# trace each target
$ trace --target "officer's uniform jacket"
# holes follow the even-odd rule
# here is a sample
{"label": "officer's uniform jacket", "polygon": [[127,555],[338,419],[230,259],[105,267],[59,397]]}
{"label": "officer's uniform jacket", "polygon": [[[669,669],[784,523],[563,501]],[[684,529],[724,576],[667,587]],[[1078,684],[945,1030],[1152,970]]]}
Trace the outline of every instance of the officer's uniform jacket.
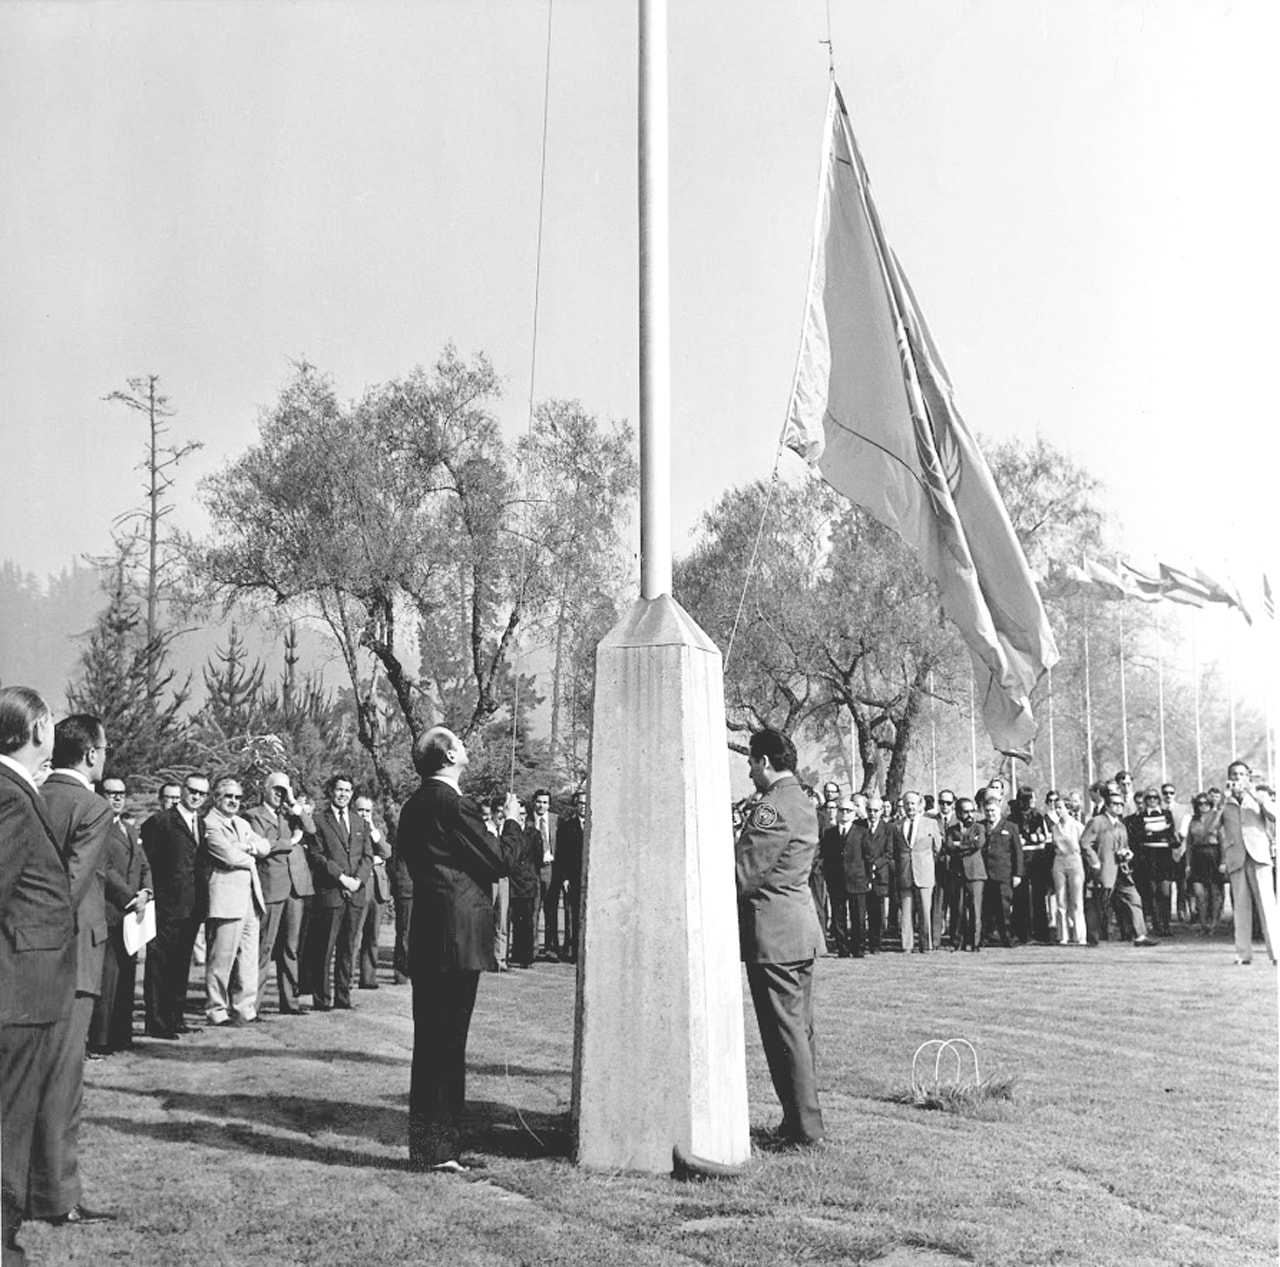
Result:
{"label": "officer's uniform jacket", "polygon": [[819,839],[817,813],[794,775],[788,773],[774,782],[752,807],[736,842],[736,875],[742,960],[748,963],[796,963],[813,959],[825,945],[809,884]]}

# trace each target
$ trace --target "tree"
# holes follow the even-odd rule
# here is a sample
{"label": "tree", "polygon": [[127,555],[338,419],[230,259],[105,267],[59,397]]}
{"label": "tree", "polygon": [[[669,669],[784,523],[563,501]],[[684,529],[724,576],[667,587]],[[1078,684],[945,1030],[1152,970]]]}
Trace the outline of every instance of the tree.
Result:
{"label": "tree", "polygon": [[[129,577],[129,559],[122,550],[104,584],[109,600],[88,637],[88,644],[81,656],[78,676],[67,689],[68,708],[73,712],[87,712],[101,717],[113,748],[112,768],[156,785],[168,774],[183,767],[187,757],[186,724],[182,715],[190,695],[190,679],[179,687],[173,687],[175,672],[166,665],[166,642],[162,635],[148,641],[137,597]],[[167,692],[167,701],[158,703]]]}
{"label": "tree", "polygon": [[[103,399],[124,404],[128,408],[145,416],[149,434],[144,459],[138,468],[145,473],[145,507],[126,512],[116,520],[116,527],[129,529],[123,540],[129,543],[129,553],[140,547],[145,549],[145,568],[141,588],[145,602],[144,638],[148,645],[170,640],[175,634],[160,631],[160,607],[172,584],[172,571],[180,557],[173,538],[164,533],[164,521],[175,508],[167,496],[175,481],[172,473],[185,457],[203,446],[200,441],[190,441],[178,447],[168,443],[168,420],[176,415],[169,399],[159,389],[159,376],[153,374],[128,379],[128,391],[113,391]],[[153,707],[158,707],[162,667],[153,661],[148,667],[147,697]]]}
{"label": "tree", "polygon": [[224,602],[273,606],[290,618],[318,618],[343,659],[354,696],[359,738],[373,762],[385,805],[394,801],[396,789],[385,719],[379,717],[379,694],[385,690],[408,737],[444,718],[467,739],[482,743],[485,728],[507,704],[508,672],[520,628],[535,627],[551,606],[558,568],[572,565],[567,546],[590,535],[549,531],[556,519],[583,513],[565,491],[573,481],[545,481],[547,501],[527,510],[520,499],[518,473],[490,408],[499,391],[497,376],[483,355],[466,363],[447,347],[430,373],[419,367],[404,378],[370,388],[352,405],[341,404],[329,379],[302,363],[276,403],[261,414],[259,443],[203,486],[214,529],[210,541],[192,550],[194,572]]}

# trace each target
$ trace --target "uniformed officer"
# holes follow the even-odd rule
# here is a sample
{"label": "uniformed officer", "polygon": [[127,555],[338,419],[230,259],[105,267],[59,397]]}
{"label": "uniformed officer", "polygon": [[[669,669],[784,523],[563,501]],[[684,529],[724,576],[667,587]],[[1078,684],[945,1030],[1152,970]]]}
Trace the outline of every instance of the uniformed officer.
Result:
{"label": "uniformed officer", "polygon": [[736,841],[736,870],[742,955],[772,1080],[784,1113],[777,1135],[778,1143],[806,1146],[818,1143],[825,1134],[816,1086],[812,982],[814,959],[823,946],[823,936],[808,884],[818,845],[818,815],[795,776],[796,754],[792,741],[776,730],[764,729],[750,736],[749,765],[751,780],[760,794]]}

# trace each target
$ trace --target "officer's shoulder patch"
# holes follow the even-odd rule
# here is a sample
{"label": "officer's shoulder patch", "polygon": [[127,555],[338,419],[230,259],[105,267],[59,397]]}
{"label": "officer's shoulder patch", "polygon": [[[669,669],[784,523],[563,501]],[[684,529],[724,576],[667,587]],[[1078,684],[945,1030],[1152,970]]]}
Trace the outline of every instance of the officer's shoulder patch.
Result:
{"label": "officer's shoulder patch", "polygon": [[773,828],[779,821],[778,812],[774,805],[766,801],[758,804],[753,811],[751,821],[753,826],[765,830]]}

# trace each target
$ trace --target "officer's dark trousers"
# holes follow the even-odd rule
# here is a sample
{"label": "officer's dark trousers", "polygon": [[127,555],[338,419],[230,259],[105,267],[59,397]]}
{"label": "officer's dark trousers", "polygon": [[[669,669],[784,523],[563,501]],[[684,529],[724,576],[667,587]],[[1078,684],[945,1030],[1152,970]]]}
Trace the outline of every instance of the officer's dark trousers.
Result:
{"label": "officer's dark trousers", "polygon": [[780,1135],[799,1142],[811,1142],[823,1138],[824,1130],[816,1083],[816,1049],[813,1018],[812,985],[814,963],[812,959],[790,964],[748,963],[746,969],[766,1058],[783,1113]]}

